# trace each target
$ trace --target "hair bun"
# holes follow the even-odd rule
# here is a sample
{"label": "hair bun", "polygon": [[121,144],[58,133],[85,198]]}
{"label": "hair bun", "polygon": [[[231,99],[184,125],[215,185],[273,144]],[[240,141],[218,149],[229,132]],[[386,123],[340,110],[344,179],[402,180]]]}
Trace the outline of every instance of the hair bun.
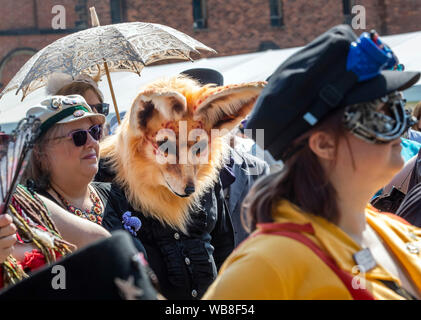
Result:
{"label": "hair bun", "polygon": [[46,90],[48,95],[56,95],[56,94],[60,89],[69,84],[73,82],[73,78],[70,75],[62,73],[54,73],[49,76],[47,83]]}

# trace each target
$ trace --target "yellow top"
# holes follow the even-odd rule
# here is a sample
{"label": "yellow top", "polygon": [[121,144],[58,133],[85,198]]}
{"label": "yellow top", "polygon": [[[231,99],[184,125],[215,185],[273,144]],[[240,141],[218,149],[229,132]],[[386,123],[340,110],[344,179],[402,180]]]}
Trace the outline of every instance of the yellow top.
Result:
{"label": "yellow top", "polygon": [[[233,299],[246,300],[291,299],[295,300],[308,299],[352,299],[351,295],[343,283],[329,266],[307,246],[296,240],[278,235],[261,234],[247,239],[232,253],[224,263],[217,278],[208,290],[203,299],[217,299],[226,300]],[[340,268],[352,274],[356,272],[353,254],[363,249],[355,241],[337,226],[323,218],[310,214],[304,213],[286,200],[280,202],[274,214],[274,221],[278,223],[289,223],[304,224],[311,223],[315,231],[314,235],[304,234],[332,257]],[[414,247],[421,248],[421,229],[401,222],[368,206],[366,210],[366,218],[368,223],[376,232],[398,260],[417,289],[421,293],[421,254]],[[364,285],[376,299],[404,299],[378,280],[389,280],[401,285],[401,281],[378,265],[364,275],[366,280],[356,281],[356,285]]]}

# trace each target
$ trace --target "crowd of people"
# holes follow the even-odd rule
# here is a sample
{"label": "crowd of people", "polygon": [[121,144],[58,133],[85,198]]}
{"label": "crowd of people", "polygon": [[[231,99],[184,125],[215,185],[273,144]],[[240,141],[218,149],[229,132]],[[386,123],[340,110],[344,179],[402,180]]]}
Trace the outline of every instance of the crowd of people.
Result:
{"label": "crowd of people", "polygon": [[[405,100],[401,92],[415,84],[421,73],[397,70],[398,61],[389,48],[374,34],[357,37],[348,26],[337,26],[324,33],[281,64],[265,83],[252,83],[245,85],[224,85],[222,74],[213,69],[190,69],[168,80],[174,89],[167,92],[147,90],[136,99],[119,126],[114,119],[107,123],[108,106],[95,78],[84,75],[74,78],[56,74],[49,78],[47,89],[49,97],[27,111],[27,115],[40,119],[41,126],[21,183],[16,189],[6,215],[0,216],[1,297],[28,297],[34,288],[43,286],[45,297],[58,294],[49,290],[52,266],[62,264],[82,275],[71,278],[75,284],[95,278],[86,291],[77,285],[58,297],[80,299],[93,297],[157,299],[420,299],[421,293],[421,104],[415,107],[411,116],[405,108]],[[212,160],[208,168],[167,164],[156,171],[149,165],[133,183],[129,168],[149,164],[138,154],[139,148],[150,148],[155,155],[162,153],[161,146],[171,142],[169,137],[147,145],[134,142],[139,138],[148,141],[152,123],[165,123],[170,116],[181,120],[183,112],[196,114],[195,128],[228,128],[230,132],[221,138],[221,160]],[[164,214],[141,198],[149,194],[141,188],[150,188],[161,203],[178,203]],[[147,186],[141,182],[160,169],[167,185]],[[264,141],[256,143],[243,134],[244,129],[264,129]],[[164,155],[179,159],[181,151],[165,150]],[[203,187],[201,169],[212,183]],[[186,106],[200,93],[192,112]],[[257,148],[265,150],[264,158],[253,155]],[[187,181],[181,181],[181,173],[190,172]],[[212,137],[212,152],[219,142]],[[174,218],[178,207],[187,208]],[[205,149],[195,149],[195,154],[206,153]],[[167,121],[166,129],[176,122]]]}

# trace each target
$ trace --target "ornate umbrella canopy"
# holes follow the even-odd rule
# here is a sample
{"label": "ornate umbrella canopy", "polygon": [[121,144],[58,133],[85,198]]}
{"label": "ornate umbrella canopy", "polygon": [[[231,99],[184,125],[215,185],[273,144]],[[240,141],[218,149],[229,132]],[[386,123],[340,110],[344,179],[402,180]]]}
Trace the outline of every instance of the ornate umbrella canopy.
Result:
{"label": "ornate umbrella canopy", "polygon": [[23,94],[22,100],[31,92],[46,85],[48,76],[56,72],[68,74],[74,77],[82,72],[94,77],[100,71],[101,75],[106,73],[103,62],[107,62],[109,71],[129,71],[139,74],[144,66],[158,61],[170,59],[191,60],[190,53],[199,54],[199,50],[216,53],[214,50],[185,34],[170,27],[158,24],[135,22],[94,27],[61,38],[41,50],[30,59],[19,71],[0,94],[0,98],[7,92],[17,88],[16,95],[21,89]]}

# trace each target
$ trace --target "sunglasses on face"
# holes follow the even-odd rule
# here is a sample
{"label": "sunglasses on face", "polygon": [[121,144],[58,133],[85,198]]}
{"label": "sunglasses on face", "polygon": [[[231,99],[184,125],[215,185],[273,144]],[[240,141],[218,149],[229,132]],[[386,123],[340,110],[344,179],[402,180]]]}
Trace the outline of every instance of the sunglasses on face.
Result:
{"label": "sunglasses on face", "polygon": [[60,137],[56,139],[62,138],[71,137],[76,147],[79,147],[85,145],[87,141],[88,136],[88,132],[94,140],[98,141],[101,139],[102,135],[102,125],[95,125],[86,130],[82,130],[82,129],[70,132],[69,134],[63,137]]}
{"label": "sunglasses on face", "polygon": [[103,114],[105,116],[107,116],[109,113],[109,104],[105,103],[98,103],[100,104],[90,105],[89,105],[93,111],[95,109],[98,113]]}

